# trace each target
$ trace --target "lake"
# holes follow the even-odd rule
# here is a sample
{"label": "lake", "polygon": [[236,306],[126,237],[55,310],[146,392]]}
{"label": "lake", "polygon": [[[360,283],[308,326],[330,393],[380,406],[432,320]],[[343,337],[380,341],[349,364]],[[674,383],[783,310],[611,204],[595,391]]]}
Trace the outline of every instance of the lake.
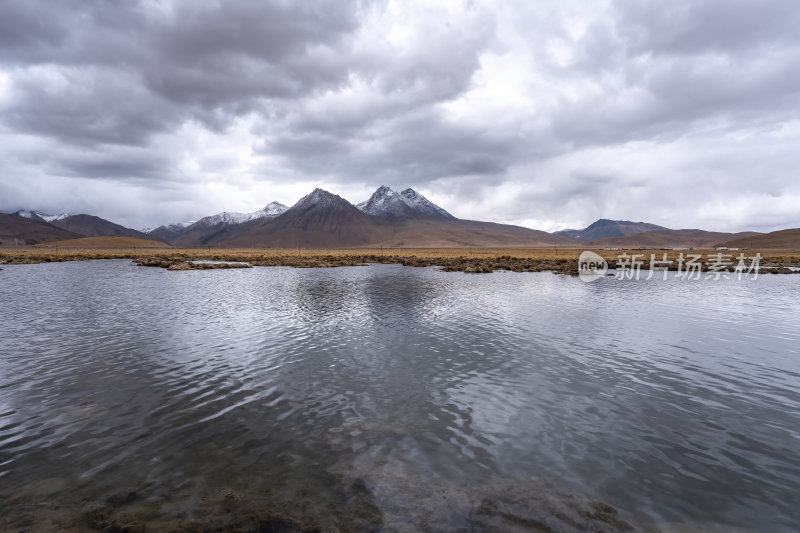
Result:
{"label": "lake", "polygon": [[0,530],[64,530],[69,528],[175,530],[249,528],[262,531],[339,530],[581,530],[592,520],[611,531],[630,525],[652,531],[797,530],[800,521],[800,276],[764,275],[749,281],[628,280],[604,279],[591,283],[547,272],[473,275],[391,265],[320,269],[266,268],[173,272],[118,260],[2,266],[0,287]]}

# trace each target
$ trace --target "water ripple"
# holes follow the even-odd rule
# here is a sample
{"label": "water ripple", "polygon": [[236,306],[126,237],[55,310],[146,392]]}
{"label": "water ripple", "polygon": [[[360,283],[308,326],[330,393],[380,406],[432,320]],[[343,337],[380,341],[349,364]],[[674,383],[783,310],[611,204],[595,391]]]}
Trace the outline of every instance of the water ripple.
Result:
{"label": "water ripple", "polygon": [[754,282],[622,281],[605,279],[593,284],[548,273],[474,276],[389,265],[333,269],[264,268],[181,273],[135,267],[122,260],[8,267],[2,272],[0,319],[0,496],[11,502],[34,496],[54,498],[44,487],[70,486],[58,494],[61,504],[89,500],[110,488],[144,484],[192,504],[204,487],[249,487],[251,491],[300,490],[300,479],[324,490],[324,474],[355,473],[376,484],[388,467],[428,483],[479,486],[490,477],[550,478],[622,509],[624,517],[642,522],[677,522],[721,531],[732,526],[789,531],[800,519],[795,503],[800,497],[800,345],[798,284],[794,276],[763,276]]}

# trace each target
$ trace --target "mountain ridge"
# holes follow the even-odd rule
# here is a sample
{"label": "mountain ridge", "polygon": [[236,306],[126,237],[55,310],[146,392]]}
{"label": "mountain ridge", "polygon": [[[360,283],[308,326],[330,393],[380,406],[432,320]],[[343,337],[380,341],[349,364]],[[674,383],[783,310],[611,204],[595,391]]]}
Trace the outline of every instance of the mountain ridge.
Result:
{"label": "mountain ridge", "polygon": [[180,247],[210,246],[229,247],[303,247],[336,248],[385,246],[390,247],[544,247],[548,246],[572,248],[587,247],[653,248],[704,247],[727,245],[734,247],[757,247],[759,242],[772,246],[800,247],[794,233],[761,234],[757,232],[724,233],[693,229],[674,230],[650,223],[625,220],[599,219],[582,230],[563,230],[551,233],[513,225],[458,219],[411,188],[399,192],[383,184],[365,201],[354,205],[339,195],[317,188],[290,207],[273,201],[253,213],[222,212],[189,222],[166,224],[142,233],[92,215],[49,215],[39,211],[23,209],[2,219],[0,238],[15,238],[15,242],[31,244],[81,237],[109,236],[155,239]]}
{"label": "mountain ridge", "polygon": [[381,185],[367,201],[356,204],[356,208],[370,215],[399,219],[419,216],[452,220],[456,218],[444,209],[431,202],[426,198],[411,188],[407,188],[399,193],[387,186]]}
{"label": "mountain ridge", "polygon": [[[221,246],[236,247],[342,247],[377,246],[400,247],[538,246],[563,245],[573,242],[567,237],[517,226],[457,219],[412,189],[407,189],[399,193],[382,185],[360,209],[341,197],[321,189],[316,189],[278,217],[246,227],[234,234],[218,235],[215,243]],[[378,214],[367,214],[363,209],[367,209]]]}
{"label": "mountain ridge", "polygon": [[63,229],[84,237],[116,236],[121,237],[131,237],[147,239],[147,235],[135,230],[128,228],[93,215],[83,214],[73,215],[52,222],[52,225]]}
{"label": "mountain ridge", "polygon": [[24,245],[32,245],[49,242],[76,238],[81,236],[55,226],[47,222],[11,214],[0,213],[0,246],[5,247]]}
{"label": "mountain ridge", "polygon": [[669,228],[649,223],[641,222],[634,222],[626,220],[614,220],[601,218],[591,224],[582,230],[568,229],[555,232],[555,233],[568,236],[574,239],[580,243],[584,243],[603,238],[618,237],[623,237],[645,232],[650,231],[657,231],[668,230]]}
{"label": "mountain ridge", "polygon": [[755,232],[746,232],[734,233],[714,232],[697,229],[690,229],[670,230],[665,230],[642,232],[632,235],[617,237],[608,237],[587,242],[586,246],[595,246],[629,248],[707,248],[717,246],[728,240],[739,238],[751,237],[762,234]]}

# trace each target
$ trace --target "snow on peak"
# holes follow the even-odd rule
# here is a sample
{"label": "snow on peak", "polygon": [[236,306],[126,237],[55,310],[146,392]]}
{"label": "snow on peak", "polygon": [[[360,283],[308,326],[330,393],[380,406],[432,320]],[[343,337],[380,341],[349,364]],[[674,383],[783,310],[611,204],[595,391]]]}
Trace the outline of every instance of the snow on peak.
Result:
{"label": "snow on peak", "polygon": [[194,221],[186,221],[188,222],[171,223],[165,224],[161,226],[153,228],[145,228],[140,230],[141,232],[146,234],[150,234],[159,230],[163,231],[165,230],[171,232],[180,233],[190,226],[196,222]]}
{"label": "snow on peak", "polygon": [[423,215],[450,219],[455,218],[446,211],[428,200],[423,196],[410,188],[399,193],[386,186],[381,186],[375,192],[370,199],[357,205],[358,209],[370,215],[387,215],[400,217],[408,214],[409,210]]}
{"label": "snow on peak", "polygon": [[288,210],[288,207],[278,202],[271,202],[261,210],[265,215],[265,217],[276,217],[282,214]]}
{"label": "snow on peak", "polygon": [[377,216],[378,215],[386,214],[399,217],[407,214],[409,207],[405,199],[398,193],[389,187],[385,186],[380,186],[370,198],[370,199],[357,205],[358,209],[368,214]]}
{"label": "snow on peak", "polygon": [[331,207],[346,201],[339,196],[319,188],[316,188],[313,192],[300,199],[292,208],[303,208],[303,209],[317,206],[322,207]]}
{"label": "snow on peak", "polygon": [[271,202],[262,209],[251,213],[224,212],[202,218],[192,224],[201,227],[210,227],[221,224],[226,225],[238,224],[259,219],[269,219],[274,218],[285,212],[288,208],[278,202]]}
{"label": "snow on peak", "polygon": [[35,220],[42,220],[47,222],[51,222],[64,219],[70,216],[69,214],[65,213],[54,215],[46,214],[38,211],[32,210],[20,210],[12,214],[19,216]]}

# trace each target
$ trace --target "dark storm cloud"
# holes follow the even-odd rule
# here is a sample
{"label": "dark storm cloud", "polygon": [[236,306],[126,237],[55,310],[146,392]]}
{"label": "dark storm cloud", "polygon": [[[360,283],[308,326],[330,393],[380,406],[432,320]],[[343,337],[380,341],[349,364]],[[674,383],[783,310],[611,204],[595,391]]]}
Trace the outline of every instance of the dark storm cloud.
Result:
{"label": "dark storm cloud", "polygon": [[571,146],[605,145],[640,140],[664,140],[704,130],[732,131],[749,125],[768,124],[800,117],[800,35],[795,29],[800,26],[800,12],[792,2],[781,0],[758,2],[747,0],[698,2],[678,0],[653,9],[653,3],[640,0],[620,0],[612,4],[613,17],[595,21],[578,43],[578,53],[567,71],[583,80],[588,89],[582,98],[561,102],[556,112],[552,131],[559,139],[569,141]]}
{"label": "dark storm cloud", "polygon": [[[365,176],[382,183],[406,180],[413,183],[425,183],[443,178],[473,175],[495,175],[504,174],[511,160],[513,145],[505,135],[495,139],[486,129],[449,122],[432,109],[424,108],[421,112],[410,113],[406,116],[388,118],[378,124],[373,124],[358,136],[340,137],[336,128],[329,132],[321,128],[294,136],[287,132],[263,148],[264,152],[279,154],[295,167],[310,174],[324,174],[332,171],[355,181],[363,181]],[[370,135],[377,135],[381,140],[379,145],[370,145]]]}
{"label": "dark storm cloud", "polygon": [[[224,136],[238,118],[256,114],[272,121],[286,115],[284,103],[344,84],[350,72],[347,37],[359,28],[359,18],[373,8],[369,2],[340,0],[309,3],[246,1],[111,2],[82,0],[58,2],[2,2],[0,22],[0,74],[8,77],[0,79],[0,131],[6,133],[3,178],[11,183],[0,201],[0,210],[26,203],[48,209],[86,209],[85,204],[58,190],[69,178],[110,215],[115,208],[135,213],[140,209],[119,200],[114,188],[137,186],[164,191],[182,185],[185,199],[201,193],[185,189],[193,184],[203,186],[197,165],[192,163],[192,134],[183,133],[187,126],[194,132],[194,125]],[[52,183],[53,197],[46,197],[50,188],[23,184],[33,179]],[[87,187],[87,179],[106,185]]]}
{"label": "dark storm cloud", "polygon": [[472,89],[474,73],[480,68],[480,54],[495,44],[494,18],[489,11],[479,11],[467,28],[450,28],[445,21],[432,24],[431,31],[396,56],[379,45],[372,49],[360,50],[352,54],[352,68],[349,79],[350,94],[322,95],[304,100],[294,107],[278,126],[268,125],[261,132],[265,140],[259,145],[259,153],[275,155],[285,160],[287,165],[310,174],[322,175],[334,173],[339,181],[366,182],[391,182],[399,179],[418,184],[443,178],[476,174],[503,174],[510,163],[514,131],[499,136],[483,125],[454,122],[436,105],[456,99]]}
{"label": "dark storm cloud", "polygon": [[[148,182],[154,179],[162,179],[167,178],[164,169],[169,167],[170,163],[167,158],[146,153],[132,154],[107,154],[78,155],[63,156],[56,159],[49,170],[53,175],[130,181],[134,183],[138,181]],[[172,175],[170,181],[179,181]]]}
{"label": "dark storm cloud", "polygon": [[14,78],[11,101],[4,110],[5,122],[16,130],[57,138],[59,142],[85,144],[144,144],[153,134],[170,130],[186,120],[197,120],[219,131],[234,117],[258,109],[261,100],[295,98],[339,81],[347,72],[320,72],[316,75],[304,75],[302,66],[313,68],[315,48],[338,46],[343,36],[357,27],[356,10],[351,2],[317,2],[311,7],[289,2],[190,2],[174,3],[57,2],[47,4],[8,2],[3,7],[3,45],[0,60],[13,69],[29,68]]}

